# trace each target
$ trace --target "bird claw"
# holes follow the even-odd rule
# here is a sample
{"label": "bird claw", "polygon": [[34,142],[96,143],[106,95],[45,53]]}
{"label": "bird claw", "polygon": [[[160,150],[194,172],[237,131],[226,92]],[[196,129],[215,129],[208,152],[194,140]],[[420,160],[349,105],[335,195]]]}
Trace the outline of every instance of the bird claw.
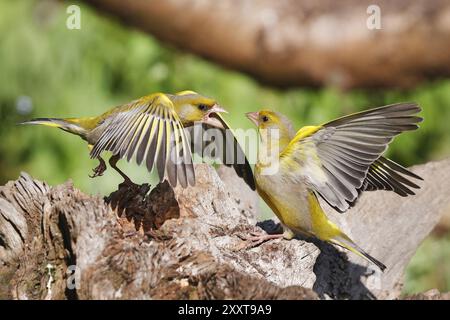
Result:
{"label": "bird claw", "polygon": [[104,172],[107,168],[105,163],[104,162],[100,162],[100,164],[96,167],[93,170],[92,168],[93,174],[88,176],[91,178],[94,178],[100,176],[102,176]]}
{"label": "bird claw", "polygon": [[238,235],[239,238],[245,242],[240,246],[240,250],[244,249],[246,250],[257,247],[266,242],[272,240],[283,238],[283,234],[268,234],[265,232],[251,232],[247,235]]}

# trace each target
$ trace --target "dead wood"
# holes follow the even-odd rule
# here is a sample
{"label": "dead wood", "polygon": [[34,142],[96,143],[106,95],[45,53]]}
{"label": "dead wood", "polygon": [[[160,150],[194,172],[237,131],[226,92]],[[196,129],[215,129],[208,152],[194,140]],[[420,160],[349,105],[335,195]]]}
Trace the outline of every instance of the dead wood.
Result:
{"label": "dead wood", "polygon": [[[221,168],[218,173],[206,164],[197,166],[197,183],[195,187],[171,189],[166,182],[150,191],[149,185],[135,186],[120,185],[119,189],[104,199],[87,195],[74,188],[70,182],[53,187],[33,179],[27,173],[0,188],[0,298],[29,299],[181,299],[249,299],[384,298],[399,298],[405,267],[421,242],[438,222],[443,212],[450,208],[450,160],[414,167],[413,171],[426,178],[417,196],[405,199],[385,192],[367,193],[353,210],[343,215],[332,214],[333,218],[364,248],[389,266],[384,275],[368,266],[365,262],[330,245],[306,239],[276,240],[249,250],[240,250],[242,242],[239,236],[258,229],[256,215],[259,199],[234,173],[233,169]],[[276,222],[267,221],[258,225],[268,230],[276,227]]]}

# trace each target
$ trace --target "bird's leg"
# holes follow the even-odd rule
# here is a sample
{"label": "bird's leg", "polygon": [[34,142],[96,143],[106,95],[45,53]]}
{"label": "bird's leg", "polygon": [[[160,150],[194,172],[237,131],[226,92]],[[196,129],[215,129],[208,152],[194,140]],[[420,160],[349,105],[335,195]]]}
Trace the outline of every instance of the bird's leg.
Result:
{"label": "bird's leg", "polygon": [[120,174],[124,179],[124,183],[128,185],[134,185],[134,184],[128,176],[119,169],[116,165],[117,161],[121,158],[120,157],[119,155],[113,155],[109,160],[109,162],[110,166]]}
{"label": "bird's leg", "polygon": [[252,232],[248,235],[242,236],[240,236],[241,239],[245,241],[244,245],[239,248],[240,249],[248,249],[256,247],[264,243],[265,242],[277,239],[281,239],[282,238],[290,240],[291,239],[295,236],[293,232],[285,227],[284,233],[269,234],[264,231]]}
{"label": "bird's leg", "polygon": [[105,161],[100,157],[96,158],[99,160],[99,165],[93,169],[92,168],[93,174],[88,176],[91,178],[94,178],[100,176],[102,176],[104,172],[107,168]]}
{"label": "bird's leg", "polygon": [[252,232],[246,236],[242,236],[241,239],[246,241],[240,249],[248,249],[256,247],[264,243],[265,242],[273,240],[282,238],[287,240],[291,240],[295,237],[295,233],[286,226],[282,225],[283,233],[277,233],[269,234],[264,231]]}
{"label": "bird's leg", "polygon": [[265,242],[272,240],[283,238],[283,234],[268,234],[265,232],[251,232],[249,236],[247,236],[243,239],[247,242],[245,247],[243,248],[248,249],[253,248],[258,246],[264,243]]}

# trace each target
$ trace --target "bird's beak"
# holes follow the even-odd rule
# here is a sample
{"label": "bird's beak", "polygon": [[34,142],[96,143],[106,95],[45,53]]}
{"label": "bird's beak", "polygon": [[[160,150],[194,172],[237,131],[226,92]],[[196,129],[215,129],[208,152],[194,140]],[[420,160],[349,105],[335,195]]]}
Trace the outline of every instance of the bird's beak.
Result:
{"label": "bird's beak", "polygon": [[247,118],[251,121],[258,127],[259,125],[259,112],[250,112],[245,114]]}
{"label": "bird's beak", "polygon": [[217,104],[215,104],[208,112],[204,117],[202,122],[209,125],[222,129],[225,129],[223,122],[221,120],[220,116],[218,116],[218,113],[229,113],[223,108]]}
{"label": "bird's beak", "polygon": [[217,104],[216,104],[210,109],[209,113],[228,113],[228,111],[224,109],[224,108]]}

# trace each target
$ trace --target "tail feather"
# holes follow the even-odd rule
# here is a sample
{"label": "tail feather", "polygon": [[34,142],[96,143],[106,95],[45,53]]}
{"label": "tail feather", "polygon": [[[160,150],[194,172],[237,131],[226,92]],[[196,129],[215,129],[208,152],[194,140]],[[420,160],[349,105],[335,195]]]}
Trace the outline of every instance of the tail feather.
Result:
{"label": "tail feather", "polygon": [[67,122],[62,119],[56,118],[36,118],[18,124],[23,125],[43,125],[52,127],[63,128],[66,123]]}
{"label": "tail feather", "polygon": [[90,118],[83,118],[79,119],[75,118],[64,118],[66,119],[58,118],[36,118],[31,120],[20,123],[22,125],[42,125],[52,127],[59,128],[67,132],[81,136],[83,138],[85,138],[91,126],[95,126],[95,122]]}
{"label": "tail feather", "polygon": [[362,257],[376,265],[383,273],[386,268],[387,268],[384,264],[370,255],[352,241],[349,237],[345,235],[341,235],[341,236],[335,238],[333,241],[335,243]]}

